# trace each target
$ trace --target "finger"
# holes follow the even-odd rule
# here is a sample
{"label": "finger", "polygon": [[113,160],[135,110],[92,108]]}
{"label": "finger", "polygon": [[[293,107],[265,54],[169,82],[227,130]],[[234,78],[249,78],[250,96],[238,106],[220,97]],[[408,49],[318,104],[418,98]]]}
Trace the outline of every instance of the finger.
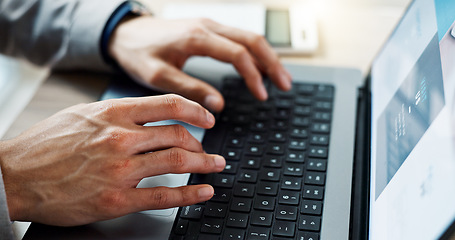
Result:
{"label": "finger", "polygon": [[209,84],[198,79],[192,77],[184,73],[179,69],[175,67],[168,65],[163,72],[162,81],[156,82],[155,80],[155,86],[159,88],[164,91],[170,91],[174,92],[199,103],[206,107],[210,110],[217,112],[221,111],[224,106],[224,101],[222,95],[214,87]]}
{"label": "finger", "polygon": [[191,49],[191,54],[196,55],[209,56],[218,60],[232,63],[239,73],[239,74],[243,76],[249,89],[255,97],[261,100],[267,99],[267,92],[263,84],[262,77],[255,63],[254,59],[246,48],[243,46],[226,38],[220,36],[209,32],[205,34],[203,38],[200,38],[188,44],[189,49]]}
{"label": "finger", "polygon": [[135,153],[140,153],[154,151],[176,147],[184,149],[189,151],[202,153],[203,151],[201,143],[188,132],[183,126],[177,124],[175,125],[159,126],[147,127],[139,126],[139,132],[135,138],[137,143],[134,150]]}
{"label": "finger", "polygon": [[232,40],[241,44],[247,47],[252,53],[259,62],[267,69],[267,73],[274,83],[280,88],[284,90],[289,90],[291,87],[291,76],[287,70],[283,66],[280,62],[278,57],[276,53],[263,36],[253,33],[239,29],[223,25],[217,23],[212,21],[208,21],[207,26],[210,30],[222,36]]}
{"label": "finger", "polygon": [[174,188],[163,187],[130,189],[126,190],[125,195],[129,196],[129,202],[127,207],[130,211],[128,212],[136,212],[146,210],[171,208],[173,207],[188,206],[209,200],[214,195],[214,189],[209,185],[203,184],[205,185],[191,185]]}
{"label": "finger", "polygon": [[126,118],[131,120],[137,124],[142,124],[150,122],[173,119],[185,122],[201,128],[209,128],[213,127],[215,120],[214,116],[199,104],[174,94],[168,94],[166,95],[154,96],[150,97],[117,99],[111,100],[114,104],[114,110],[119,114],[123,114]]}
{"label": "finger", "polygon": [[134,159],[138,166],[133,177],[140,178],[170,173],[180,174],[183,173],[206,173],[219,172],[223,170],[226,164],[225,160],[222,156],[202,153],[197,153],[178,148],[172,148],[168,149],[145,154],[135,156]]}

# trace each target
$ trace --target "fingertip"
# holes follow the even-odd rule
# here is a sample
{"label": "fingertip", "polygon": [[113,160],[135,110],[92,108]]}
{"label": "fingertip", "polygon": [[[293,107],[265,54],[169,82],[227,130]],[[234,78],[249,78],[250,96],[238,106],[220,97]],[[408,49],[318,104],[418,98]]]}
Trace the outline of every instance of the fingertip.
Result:
{"label": "fingertip", "polygon": [[213,197],[214,193],[214,190],[212,186],[208,185],[203,185],[205,186],[200,187],[197,192],[198,196],[200,201],[204,201],[208,200]]}
{"label": "fingertip", "polygon": [[225,159],[221,156],[219,155],[215,155],[214,160],[216,169],[219,171],[221,171],[225,168],[226,164],[226,163]]}
{"label": "fingertip", "polygon": [[203,104],[206,107],[210,110],[212,111],[219,112],[223,109],[224,105],[224,101],[221,96],[211,95],[209,95],[205,97]]}

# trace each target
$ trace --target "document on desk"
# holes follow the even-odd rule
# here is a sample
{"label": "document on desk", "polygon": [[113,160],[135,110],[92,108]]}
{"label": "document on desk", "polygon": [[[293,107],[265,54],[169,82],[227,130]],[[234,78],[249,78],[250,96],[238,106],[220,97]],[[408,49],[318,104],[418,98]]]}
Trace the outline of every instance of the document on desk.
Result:
{"label": "document on desk", "polygon": [[200,18],[201,17],[211,19],[219,23],[226,25],[257,33],[261,35],[265,35],[266,8],[264,5],[257,3],[173,3],[165,5],[162,13],[162,17],[168,19]]}

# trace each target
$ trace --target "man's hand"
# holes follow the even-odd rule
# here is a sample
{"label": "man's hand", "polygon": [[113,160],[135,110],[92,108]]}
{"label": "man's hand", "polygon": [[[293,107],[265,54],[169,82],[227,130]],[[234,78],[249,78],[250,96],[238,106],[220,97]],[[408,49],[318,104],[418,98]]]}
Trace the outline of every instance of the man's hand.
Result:
{"label": "man's hand", "polygon": [[130,213],[148,209],[158,209],[195,204],[210,199],[214,191],[210,185],[196,185],[174,188],[160,187],[144,189],[136,189],[137,184],[145,177],[171,173],[202,173],[219,172],[224,169],[225,161],[223,157],[204,153],[201,144],[179,125],[147,127],[143,123],[169,119],[180,120],[202,128],[211,128],[214,124],[215,120],[212,114],[196,103],[175,95],[163,95],[165,96],[110,100],[95,103],[78,105],[62,111],[38,124],[14,139],[0,142],[0,161],[11,219],[31,221],[63,226],[78,225],[121,216]]}
{"label": "man's hand", "polygon": [[291,77],[281,64],[276,54],[269,45],[263,36],[222,25],[207,19],[185,20],[175,20],[171,21],[158,19],[148,16],[144,16],[131,19],[120,24],[114,32],[109,47],[109,54],[136,80],[143,82],[156,89],[176,93],[198,102],[209,109],[215,111],[221,111],[224,105],[224,101],[220,93],[214,88],[208,84],[184,74],[181,70],[186,60],[192,55],[207,56],[226,62],[230,62],[244,78],[248,87],[254,96],[260,100],[265,100],[268,96],[262,81],[261,72],[265,72],[280,89],[288,91],[291,87]]}

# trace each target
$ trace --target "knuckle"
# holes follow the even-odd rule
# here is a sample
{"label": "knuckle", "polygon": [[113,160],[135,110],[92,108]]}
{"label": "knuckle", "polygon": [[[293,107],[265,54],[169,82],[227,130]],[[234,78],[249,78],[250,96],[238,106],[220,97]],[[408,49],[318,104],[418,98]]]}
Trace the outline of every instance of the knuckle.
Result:
{"label": "knuckle", "polygon": [[124,152],[128,149],[131,144],[131,133],[128,131],[124,129],[116,127],[112,127],[107,130],[107,133],[105,137],[105,143],[109,146],[110,150],[110,151],[119,152]]}
{"label": "knuckle", "polygon": [[176,144],[182,146],[189,142],[189,134],[187,130],[183,126],[179,125],[175,125],[173,126],[175,139],[176,139],[178,144]]}
{"label": "knuckle", "polygon": [[241,46],[237,48],[236,48],[233,53],[235,60],[240,61],[246,59],[248,56],[248,52],[246,48],[242,46]]}
{"label": "knuckle", "polygon": [[185,172],[187,168],[186,160],[185,155],[182,150],[175,148],[171,148],[169,151],[169,161],[172,169],[177,173]]}
{"label": "knuckle", "polygon": [[163,208],[169,206],[170,202],[170,200],[169,196],[165,190],[168,188],[161,187],[157,187],[159,188],[155,188],[155,192],[154,190],[151,197],[157,208]]}
{"label": "knuckle", "polygon": [[161,82],[162,82],[165,80],[166,70],[167,70],[165,65],[161,64],[157,64],[150,73],[149,77],[148,75],[148,80],[152,85],[159,86]]}
{"label": "knuckle", "polygon": [[125,205],[126,201],[125,197],[120,193],[122,192],[110,191],[106,191],[101,194],[98,203],[98,207],[108,212],[112,209],[116,209],[121,208]]}
{"label": "knuckle", "polygon": [[169,95],[164,95],[164,101],[167,106],[168,110],[170,111],[173,116],[180,116],[184,109],[184,107],[183,105],[185,100],[184,99],[184,98],[175,94],[167,94]]}
{"label": "knuckle", "polygon": [[264,36],[259,34],[253,34],[251,38],[250,39],[250,43],[249,41],[250,46],[253,46],[258,45],[258,46],[267,42]]}

